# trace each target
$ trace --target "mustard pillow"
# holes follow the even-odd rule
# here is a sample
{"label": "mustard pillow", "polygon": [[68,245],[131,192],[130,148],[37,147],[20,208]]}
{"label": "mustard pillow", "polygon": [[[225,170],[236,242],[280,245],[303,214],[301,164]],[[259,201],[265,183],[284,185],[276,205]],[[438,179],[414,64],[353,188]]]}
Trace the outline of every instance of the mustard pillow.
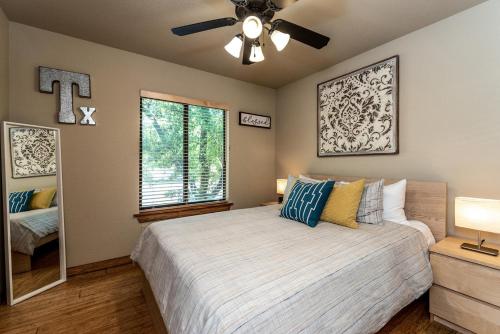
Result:
{"label": "mustard pillow", "polygon": [[321,215],[320,220],[352,228],[358,228],[358,223],[356,222],[356,218],[359,205],[364,188],[365,180],[363,179],[348,184],[342,185],[333,189],[329,197]]}
{"label": "mustard pillow", "polygon": [[30,209],[44,209],[49,208],[54,196],[56,192],[56,188],[47,188],[33,194],[33,195],[30,202]]}

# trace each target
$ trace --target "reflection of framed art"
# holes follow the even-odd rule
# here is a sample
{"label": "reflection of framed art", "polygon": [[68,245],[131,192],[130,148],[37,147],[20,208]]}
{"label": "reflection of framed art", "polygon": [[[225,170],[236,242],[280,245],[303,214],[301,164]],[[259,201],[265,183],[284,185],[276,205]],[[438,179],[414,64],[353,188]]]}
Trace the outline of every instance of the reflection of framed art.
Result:
{"label": "reflection of framed art", "polygon": [[399,71],[399,57],[395,56],[318,85],[318,157],[393,154],[399,154],[398,139],[399,105],[398,101]]}
{"label": "reflection of framed art", "polygon": [[10,148],[12,168],[12,178],[19,178],[56,175],[56,135],[54,130],[40,128],[18,127],[12,127],[10,130]]}
{"label": "reflection of framed art", "polygon": [[239,125],[246,126],[257,127],[262,128],[271,129],[271,118],[270,116],[254,114],[243,112],[239,112]]}

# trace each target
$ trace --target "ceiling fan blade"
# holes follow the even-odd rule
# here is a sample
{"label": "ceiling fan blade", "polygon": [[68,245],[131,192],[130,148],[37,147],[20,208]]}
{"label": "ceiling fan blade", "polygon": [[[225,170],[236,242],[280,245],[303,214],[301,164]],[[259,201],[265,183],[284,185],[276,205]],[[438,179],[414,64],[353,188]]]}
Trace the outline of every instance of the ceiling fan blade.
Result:
{"label": "ceiling fan blade", "polygon": [[244,65],[248,65],[255,64],[249,60],[251,54],[252,44],[253,40],[248,38],[245,35],[244,39],[243,54],[242,64]]}
{"label": "ceiling fan blade", "polygon": [[320,49],[327,45],[331,39],[328,37],[320,34],[308,29],[287,21],[281,19],[277,19],[272,24],[272,29],[278,30],[283,33],[289,34],[291,38],[301,42],[315,48]]}
{"label": "ceiling fan blade", "polygon": [[202,22],[197,23],[179,27],[173,28],[171,30],[174,34],[179,36],[183,36],[196,33],[227,26],[231,26],[237,23],[238,21],[237,19],[230,17],[226,17],[228,18],[223,18]]}

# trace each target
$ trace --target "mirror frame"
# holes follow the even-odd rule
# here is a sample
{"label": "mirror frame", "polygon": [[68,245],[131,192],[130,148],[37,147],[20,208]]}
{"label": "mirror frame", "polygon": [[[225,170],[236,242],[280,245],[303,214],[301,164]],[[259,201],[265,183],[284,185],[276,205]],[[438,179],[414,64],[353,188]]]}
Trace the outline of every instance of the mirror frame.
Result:
{"label": "mirror frame", "polygon": [[[2,121],[1,133],[3,144],[1,157],[2,167],[2,177],[3,209],[5,254],[6,292],[8,305],[14,305],[43,292],[62,283],[67,281],[66,262],[66,250],[65,243],[63,197],[62,172],[61,147],[60,140],[60,129],[51,127],[41,126],[6,121]],[[8,126],[40,128],[56,131],[56,163],[57,171],[56,175],[57,185],[57,197],[59,225],[59,255],[60,275],[58,280],[28,293],[18,298],[14,298],[12,275],[11,245],[10,240],[10,217],[8,201],[9,196],[7,184],[7,172],[6,165],[7,159],[5,145],[10,144],[10,140]]]}

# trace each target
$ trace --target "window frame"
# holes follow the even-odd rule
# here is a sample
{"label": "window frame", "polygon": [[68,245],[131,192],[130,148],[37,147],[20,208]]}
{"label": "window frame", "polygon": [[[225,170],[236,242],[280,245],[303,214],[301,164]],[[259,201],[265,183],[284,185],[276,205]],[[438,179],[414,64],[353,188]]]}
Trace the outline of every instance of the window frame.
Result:
{"label": "window frame", "polygon": [[[139,129],[139,200],[139,213],[133,216],[142,223],[207,213],[229,210],[233,204],[227,201],[228,197],[228,179],[229,174],[228,161],[229,147],[228,143],[229,107],[227,104],[212,102],[208,101],[182,97],[169,94],[159,93],[141,90],[139,101],[140,122]],[[143,98],[181,104],[183,105],[183,152],[185,153],[189,145],[189,135],[188,131],[189,123],[189,105],[223,110],[224,124],[224,150],[223,154],[224,174],[224,186],[222,199],[210,200],[195,202],[188,202],[189,193],[185,190],[189,180],[189,168],[183,168],[183,202],[146,207],[141,207],[142,179],[142,155],[143,119],[142,104]],[[189,154],[183,154],[183,166],[189,166]]]}

